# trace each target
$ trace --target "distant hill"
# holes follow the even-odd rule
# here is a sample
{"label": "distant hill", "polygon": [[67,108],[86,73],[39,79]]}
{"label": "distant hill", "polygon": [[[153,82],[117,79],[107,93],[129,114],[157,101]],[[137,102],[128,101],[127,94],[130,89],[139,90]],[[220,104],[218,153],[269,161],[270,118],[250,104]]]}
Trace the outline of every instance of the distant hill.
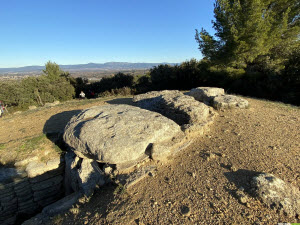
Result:
{"label": "distant hill", "polygon": [[[90,63],[86,64],[66,65],[59,65],[62,70],[71,71],[79,71],[100,70],[125,70],[144,69],[149,69],[153,67],[158,65],[163,64],[175,65],[177,63],[139,63],[117,62],[108,62],[106,63]],[[0,68],[0,74],[21,73],[25,73],[40,72],[46,67],[44,66],[24,66],[26,67],[12,68]]]}

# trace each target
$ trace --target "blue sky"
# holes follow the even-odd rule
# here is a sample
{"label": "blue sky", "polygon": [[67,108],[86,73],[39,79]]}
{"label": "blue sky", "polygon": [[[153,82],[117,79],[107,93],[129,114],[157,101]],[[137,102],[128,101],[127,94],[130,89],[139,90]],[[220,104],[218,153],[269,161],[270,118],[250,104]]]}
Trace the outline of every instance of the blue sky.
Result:
{"label": "blue sky", "polygon": [[213,32],[211,22],[213,18],[213,6],[214,0],[123,0],[12,0],[0,0],[0,68],[33,65],[44,65],[49,59],[59,64],[100,63],[115,61],[122,62],[181,62],[192,58],[201,59],[202,57],[194,37],[196,29],[206,28],[209,32]]}

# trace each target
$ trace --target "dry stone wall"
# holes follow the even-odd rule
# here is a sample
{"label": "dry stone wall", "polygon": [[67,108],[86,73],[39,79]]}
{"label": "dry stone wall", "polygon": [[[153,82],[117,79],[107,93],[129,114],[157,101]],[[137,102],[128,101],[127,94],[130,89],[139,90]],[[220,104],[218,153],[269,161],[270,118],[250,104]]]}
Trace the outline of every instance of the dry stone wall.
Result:
{"label": "dry stone wall", "polygon": [[59,158],[57,159],[51,160],[46,163],[29,163],[25,169],[7,168],[1,168],[0,173],[0,224],[14,224],[18,218],[24,219],[35,214],[45,207],[61,198],[64,194],[63,184],[64,176],[63,178],[64,170],[64,160]]}

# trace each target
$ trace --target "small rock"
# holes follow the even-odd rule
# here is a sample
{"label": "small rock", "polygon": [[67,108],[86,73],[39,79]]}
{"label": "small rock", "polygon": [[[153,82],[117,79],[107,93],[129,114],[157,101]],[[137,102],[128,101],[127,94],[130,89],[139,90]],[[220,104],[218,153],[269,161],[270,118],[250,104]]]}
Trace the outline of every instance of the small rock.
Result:
{"label": "small rock", "polygon": [[184,206],[181,206],[180,210],[182,215],[187,216],[189,216],[191,212],[190,208],[188,206],[182,205]]}
{"label": "small rock", "polygon": [[229,165],[229,167],[232,172],[236,172],[237,170],[237,168],[233,165]]}
{"label": "small rock", "polygon": [[245,204],[249,201],[248,197],[247,196],[244,192],[244,188],[242,187],[240,187],[236,192],[236,194],[240,203]]}
{"label": "small rock", "polygon": [[113,168],[110,166],[106,164],[105,164],[103,168],[104,173],[108,175],[111,175],[113,172]]}
{"label": "small rock", "polygon": [[32,105],[34,106],[29,106],[28,109],[31,110],[37,109],[37,106]]}

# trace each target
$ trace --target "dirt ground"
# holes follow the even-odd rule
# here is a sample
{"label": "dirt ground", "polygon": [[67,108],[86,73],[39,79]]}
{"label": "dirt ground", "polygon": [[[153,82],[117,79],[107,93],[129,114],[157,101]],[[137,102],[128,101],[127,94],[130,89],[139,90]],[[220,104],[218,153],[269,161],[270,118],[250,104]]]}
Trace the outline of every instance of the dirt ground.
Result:
{"label": "dirt ground", "polygon": [[[250,103],[250,109],[220,111],[209,131],[204,136],[196,138],[190,146],[183,150],[170,161],[157,163],[157,170],[138,183],[126,190],[119,186],[110,184],[97,190],[88,203],[77,205],[67,213],[55,216],[49,224],[166,224],[276,224],[280,222],[300,222],[300,218],[290,218],[265,206],[257,199],[249,194],[251,177],[258,172],[268,172],[300,188],[300,109],[286,105],[247,98]],[[85,105],[62,106],[9,117],[0,120],[0,127],[6,126],[5,131],[0,128],[0,143],[38,134],[48,129],[49,133],[53,129],[62,128],[73,113],[80,109],[103,103],[92,102]],[[237,189],[243,187],[248,196],[248,200],[245,204],[240,202],[236,194]]]}
{"label": "dirt ground", "polygon": [[250,179],[258,172],[268,172],[300,188],[300,109],[282,104],[252,99],[248,99],[251,105],[250,109],[221,111],[207,134],[194,140],[193,144],[181,152],[171,161],[167,163],[158,163],[157,171],[132,187],[126,190],[122,190],[118,187],[112,186],[107,186],[97,190],[89,203],[76,206],[66,214],[54,217],[51,223],[58,224],[276,224],[280,222],[300,222],[300,218],[290,218],[265,206],[257,199],[249,194],[247,203],[241,203],[236,194],[237,189],[243,187],[246,193],[250,193]]}

